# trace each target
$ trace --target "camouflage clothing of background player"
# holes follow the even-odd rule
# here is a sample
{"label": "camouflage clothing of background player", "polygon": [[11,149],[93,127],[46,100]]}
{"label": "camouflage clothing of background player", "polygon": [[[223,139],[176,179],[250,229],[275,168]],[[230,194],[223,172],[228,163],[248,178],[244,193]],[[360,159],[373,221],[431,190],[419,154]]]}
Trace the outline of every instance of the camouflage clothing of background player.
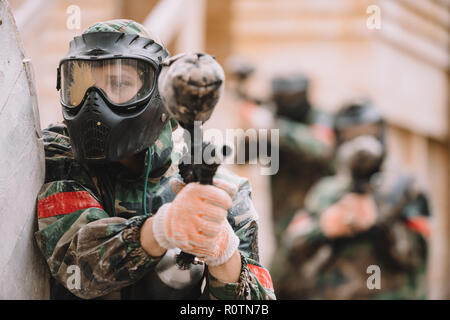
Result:
{"label": "camouflage clothing of background player", "polygon": [[[418,299],[425,298],[426,291],[425,280],[427,249],[427,239],[430,233],[428,221],[429,210],[427,200],[410,176],[386,168],[381,166],[384,151],[364,149],[374,141],[367,139],[368,135],[378,136],[383,142],[380,118],[370,105],[353,105],[343,110],[337,117],[337,123],[341,118],[341,132],[337,131],[339,144],[337,165],[338,169],[337,175],[323,178],[308,192],[304,208],[295,215],[284,234],[282,247],[279,256],[285,268],[282,273],[273,274],[277,296],[281,299]],[[379,272],[379,279],[368,278],[375,272]],[[359,139],[365,144],[356,145],[354,139]],[[376,164],[374,169],[369,169],[368,163]],[[358,161],[353,163],[351,157]],[[367,110],[364,116],[362,110]]]}
{"label": "camouflage clothing of background player", "polygon": [[279,129],[280,136],[279,155],[279,172],[271,177],[272,201],[272,208],[276,238],[279,240],[288,223],[297,210],[303,207],[304,197],[311,186],[321,177],[330,173],[330,163],[334,141],[334,133],[332,127],[332,119],[327,113],[312,106],[308,99],[308,80],[302,75],[272,79],[273,100],[276,107],[276,119],[273,127]]}
{"label": "camouflage clothing of background player", "polygon": [[[48,264],[52,275],[52,298],[165,299],[175,297],[164,295],[167,284],[156,271],[165,260],[171,249],[158,258],[152,257],[142,241],[146,222],[156,220],[163,205],[168,209],[179,193],[190,194],[178,174],[179,153],[173,151],[172,124],[159,97],[157,83],[162,63],[168,56],[167,51],[156,37],[151,38],[141,25],[129,20],[115,20],[96,24],[71,42],[69,53],[60,63],[58,70],[58,86],[65,124],[52,126],[42,132],[46,155],[46,178],[37,198],[38,230],[35,235],[38,245]],[[222,220],[238,243],[237,255],[241,262],[239,278],[235,283],[225,283],[214,277],[208,270],[208,262],[202,269],[201,277],[191,284],[188,291],[172,287],[172,292],[181,291],[175,298],[194,299],[200,298],[221,299],[275,299],[269,273],[258,262],[256,213],[251,202],[249,181],[219,169],[215,177],[222,186],[221,197],[233,201]],[[75,270],[80,270],[79,282],[72,277]],[[183,270],[176,268],[170,275],[179,275]],[[215,190],[213,186],[204,186],[208,190]],[[137,163],[128,165],[127,160]],[[197,220],[203,221],[200,213]],[[185,224],[176,224],[181,229]],[[201,291],[202,284],[207,286]]]}
{"label": "camouflage clothing of background player", "polygon": [[[245,95],[238,90],[238,94],[244,101],[240,109],[240,117],[247,123],[246,128],[263,129],[279,129],[279,168],[278,172],[271,176],[272,212],[275,236],[278,241],[291,218],[297,210],[303,207],[304,197],[309,188],[321,177],[331,173],[332,168],[331,161],[334,144],[334,133],[332,127],[332,118],[327,113],[312,106],[308,98],[309,81],[304,75],[300,74],[273,78],[271,82],[272,90],[270,100],[263,103]],[[241,82],[247,79],[253,70],[246,64],[241,63],[231,68]],[[245,144],[246,156],[246,161],[250,161],[258,155],[251,154],[250,142],[256,144],[252,137],[247,136],[239,141],[239,149]],[[259,154],[258,148],[255,153]],[[269,151],[272,147],[268,146]]]}

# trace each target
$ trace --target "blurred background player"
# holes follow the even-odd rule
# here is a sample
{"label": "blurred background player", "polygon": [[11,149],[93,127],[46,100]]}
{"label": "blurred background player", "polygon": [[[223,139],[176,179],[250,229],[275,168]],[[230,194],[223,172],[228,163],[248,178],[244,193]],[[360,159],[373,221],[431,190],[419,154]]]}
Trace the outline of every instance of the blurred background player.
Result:
{"label": "blurred background player", "polygon": [[329,172],[334,140],[334,134],[332,128],[332,119],[327,113],[314,107],[308,98],[309,80],[303,74],[296,74],[291,76],[273,78],[271,82],[272,90],[272,97],[276,112],[274,128],[279,128],[280,134],[279,156],[280,162],[278,174],[271,176],[272,202],[272,209],[275,228],[275,234],[278,239],[292,217],[296,210],[303,207],[304,198],[309,188],[321,177]]}
{"label": "blurred background player", "polygon": [[[320,177],[331,173],[332,169],[331,161],[334,142],[334,133],[332,127],[332,118],[324,111],[314,107],[308,97],[309,81],[305,75],[298,73],[296,74],[273,77],[270,82],[271,91],[270,100],[262,103],[246,94],[240,94],[247,102],[242,104],[240,110],[241,116],[247,123],[247,127],[258,129],[279,129],[279,171],[271,177],[272,214],[275,231],[275,236],[278,240],[297,209],[302,208],[306,192]],[[248,136],[245,137],[247,160],[254,158],[256,154],[252,155]]]}
{"label": "blurred background player", "polygon": [[[276,274],[275,284],[280,299],[416,299],[425,298],[425,276],[427,253],[427,240],[430,234],[428,219],[430,213],[426,196],[419,190],[410,176],[388,170],[384,164],[386,154],[385,125],[383,118],[371,103],[366,101],[345,106],[335,116],[337,174],[333,176],[322,178],[307,195],[304,209],[297,213],[290,223],[283,237],[284,274]],[[369,266],[379,267],[378,286],[374,289],[369,288]]]}

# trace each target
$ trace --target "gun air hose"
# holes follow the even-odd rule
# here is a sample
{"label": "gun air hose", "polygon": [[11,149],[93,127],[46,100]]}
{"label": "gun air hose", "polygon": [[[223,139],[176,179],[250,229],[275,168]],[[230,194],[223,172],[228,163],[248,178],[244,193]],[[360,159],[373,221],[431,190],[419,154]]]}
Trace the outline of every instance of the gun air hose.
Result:
{"label": "gun air hose", "polygon": [[146,201],[147,187],[149,175],[151,168],[151,155],[152,157],[151,151],[151,147],[148,147],[147,152],[147,160],[145,174],[144,188],[142,198],[142,207],[144,215],[146,215],[147,214]]}

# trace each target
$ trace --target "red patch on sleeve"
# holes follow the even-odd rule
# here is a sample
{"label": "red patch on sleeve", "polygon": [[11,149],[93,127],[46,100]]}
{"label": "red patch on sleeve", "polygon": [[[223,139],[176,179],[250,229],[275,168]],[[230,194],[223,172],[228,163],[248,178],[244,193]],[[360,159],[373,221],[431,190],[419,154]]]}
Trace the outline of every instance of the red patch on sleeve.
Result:
{"label": "red patch on sleeve", "polygon": [[269,273],[265,268],[256,266],[256,265],[247,264],[247,265],[250,270],[256,277],[261,284],[265,289],[274,290],[270,274]]}
{"label": "red patch on sleeve", "polygon": [[45,198],[38,201],[38,218],[46,218],[58,215],[68,214],[74,212],[78,210],[85,209],[93,207],[103,209],[97,200],[94,199],[88,192],[84,191],[77,191],[73,192],[67,192],[57,193]]}
{"label": "red patch on sleeve", "polygon": [[424,236],[426,238],[430,237],[431,232],[427,218],[422,216],[416,216],[418,217],[413,217],[406,220],[407,225],[412,229],[418,232]]}
{"label": "red patch on sleeve", "polygon": [[296,214],[292,220],[289,224],[287,228],[287,230],[291,229],[295,230],[302,226],[305,222],[309,221],[310,218],[309,217],[306,213],[302,212],[303,213]]}
{"label": "red patch on sleeve", "polygon": [[326,144],[333,144],[335,139],[335,135],[333,129],[321,124],[316,124],[312,126],[313,134],[316,138],[317,139]]}

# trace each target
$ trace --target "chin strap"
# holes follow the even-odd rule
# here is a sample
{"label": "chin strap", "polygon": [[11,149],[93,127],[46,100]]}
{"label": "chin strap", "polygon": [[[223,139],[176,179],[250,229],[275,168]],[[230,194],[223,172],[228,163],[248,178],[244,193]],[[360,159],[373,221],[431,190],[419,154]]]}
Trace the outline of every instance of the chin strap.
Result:
{"label": "chin strap", "polygon": [[151,168],[151,147],[148,147],[147,152],[147,156],[148,158],[146,166],[145,178],[143,195],[142,196],[142,206],[144,215],[147,214],[146,202],[146,198],[148,179]]}

